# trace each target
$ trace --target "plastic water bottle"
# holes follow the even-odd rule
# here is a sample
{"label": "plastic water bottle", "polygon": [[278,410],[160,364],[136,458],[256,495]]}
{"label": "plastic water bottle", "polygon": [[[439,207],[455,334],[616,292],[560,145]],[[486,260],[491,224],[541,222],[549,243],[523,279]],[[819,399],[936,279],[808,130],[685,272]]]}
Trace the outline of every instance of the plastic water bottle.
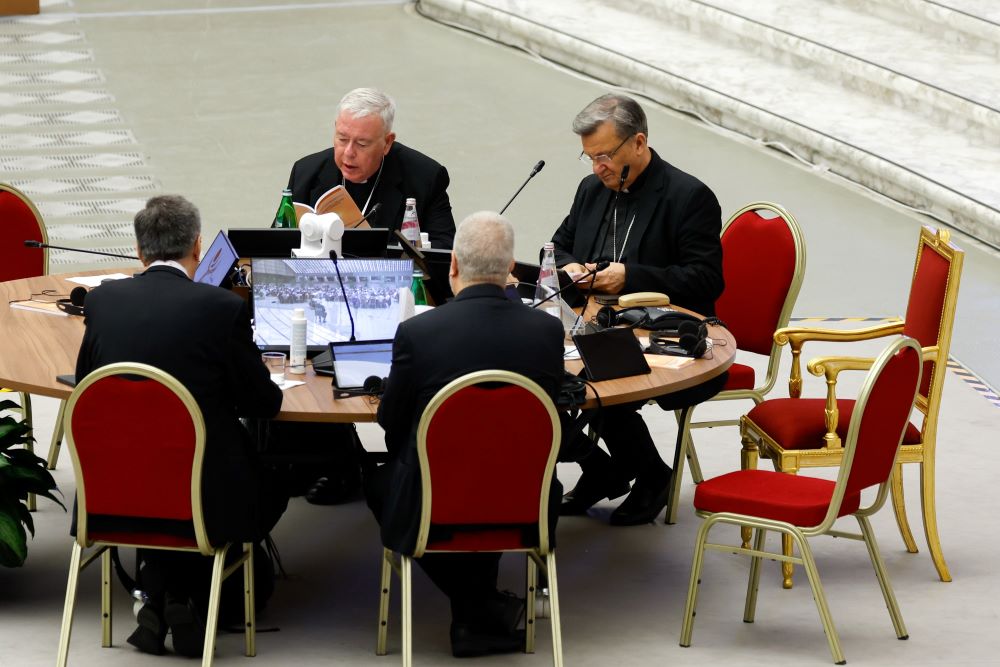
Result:
{"label": "plastic water bottle", "polygon": [[291,320],[292,327],[289,360],[289,372],[295,374],[300,374],[305,373],[305,369],[307,329],[307,323],[304,310],[303,308],[295,308]]}
{"label": "plastic water bottle", "polygon": [[[555,264],[554,249],[554,242],[546,242],[543,247],[543,255],[536,287],[534,302],[537,303],[559,290],[559,281]],[[540,307],[545,311],[561,320],[561,305],[559,297],[552,297]]]}
{"label": "plastic water bottle", "polygon": [[405,209],[401,229],[403,236],[415,247],[420,247],[420,230],[416,207],[416,200],[413,198],[406,198]]}
{"label": "plastic water bottle", "polygon": [[282,193],[282,197],[271,228],[297,228],[298,225],[294,206],[292,200],[292,190],[285,188]]}

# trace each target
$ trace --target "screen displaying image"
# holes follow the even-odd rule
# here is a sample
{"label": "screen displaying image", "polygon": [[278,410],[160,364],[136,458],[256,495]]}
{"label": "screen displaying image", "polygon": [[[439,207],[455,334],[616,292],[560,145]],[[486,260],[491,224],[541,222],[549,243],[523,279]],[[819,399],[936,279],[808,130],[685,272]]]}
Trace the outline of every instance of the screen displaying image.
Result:
{"label": "screen displaying image", "polygon": [[391,366],[393,340],[382,340],[378,341],[331,343],[335,378],[337,387],[344,389],[354,389],[363,387],[366,379],[372,376],[383,378],[387,377]]}
{"label": "screen displaying image", "polygon": [[339,266],[344,288],[342,292],[333,261],[329,259],[252,259],[252,292],[256,339],[258,346],[289,346],[292,316],[295,308],[303,308],[307,319],[307,345],[325,349],[329,342],[350,340],[351,325],[343,293],[347,294],[355,325],[356,340],[393,339],[399,320],[400,308],[399,289],[409,290],[413,274],[412,261],[407,259],[340,259]]}
{"label": "screen displaying image", "polygon": [[209,284],[216,286],[221,286],[238,258],[237,254],[225,233],[220,231],[217,235],[196,269],[193,280],[197,282]]}

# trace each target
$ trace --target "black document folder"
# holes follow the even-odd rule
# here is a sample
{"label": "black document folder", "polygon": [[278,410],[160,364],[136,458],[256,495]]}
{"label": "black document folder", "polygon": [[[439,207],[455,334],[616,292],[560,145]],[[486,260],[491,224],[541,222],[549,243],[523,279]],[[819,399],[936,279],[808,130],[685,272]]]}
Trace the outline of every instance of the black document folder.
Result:
{"label": "black document folder", "polygon": [[574,335],[573,339],[584,365],[589,381],[600,381],[650,373],[651,370],[643,354],[642,347],[631,328],[613,328],[594,333]]}

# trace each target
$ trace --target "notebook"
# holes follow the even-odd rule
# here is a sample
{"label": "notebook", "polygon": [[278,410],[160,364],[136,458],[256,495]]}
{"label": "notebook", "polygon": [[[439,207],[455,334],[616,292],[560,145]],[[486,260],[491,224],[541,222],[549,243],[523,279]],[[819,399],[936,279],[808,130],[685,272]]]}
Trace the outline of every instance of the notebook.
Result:
{"label": "notebook", "polygon": [[216,286],[223,286],[226,282],[234,265],[239,258],[232,244],[224,232],[220,231],[215,238],[196,269],[193,280],[197,282],[209,284]]}
{"label": "notebook", "polygon": [[391,366],[393,341],[389,338],[380,340],[356,341],[344,341],[330,342],[329,347],[333,365],[333,384],[337,389],[356,391],[364,387],[366,379],[373,376],[381,379],[387,377]]}
{"label": "notebook", "polygon": [[574,335],[573,339],[582,360],[589,380],[600,381],[651,373],[651,369],[645,359],[641,345],[631,328],[613,328],[589,334]]}

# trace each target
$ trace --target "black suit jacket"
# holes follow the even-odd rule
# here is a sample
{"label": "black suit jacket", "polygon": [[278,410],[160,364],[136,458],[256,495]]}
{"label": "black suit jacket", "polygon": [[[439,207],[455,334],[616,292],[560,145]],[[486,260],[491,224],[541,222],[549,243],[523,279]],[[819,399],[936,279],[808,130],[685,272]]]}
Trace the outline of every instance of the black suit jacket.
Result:
{"label": "black suit jacket", "polygon": [[[448,382],[473,371],[493,369],[513,371],[534,380],[555,400],[563,376],[564,334],[561,322],[550,315],[509,300],[499,286],[478,283],[465,288],[450,302],[401,323],[394,339],[392,367],[378,411],[378,422],[383,427],[390,458],[388,465],[393,466],[391,489],[382,510],[381,527],[384,546],[412,554],[419,524],[421,501],[420,477],[416,449],[416,427],[427,403]],[[561,496],[561,486],[554,479],[549,498],[556,504]]]}
{"label": "black suit jacket", "polygon": [[[395,141],[385,157],[381,175],[371,202],[382,204],[379,212],[369,221],[372,226],[400,230],[405,207],[405,200],[410,197],[415,198],[421,231],[427,232],[434,248],[452,248],[455,226],[447,190],[450,180],[446,168],[427,156]],[[323,193],[342,183],[343,176],[334,161],[334,148],[329,148],[300,159],[294,163],[290,174],[288,186],[293,191],[293,201],[313,205]]]}
{"label": "black suit jacket", "polygon": [[[638,192],[621,194],[619,205],[632,196],[636,212],[635,222],[624,249],[626,280],[622,293],[653,291],[667,293],[674,304],[691,309],[705,316],[714,314],[714,303],[723,291],[720,206],[714,193],[699,180],[667,163],[652,150],[652,159],[644,174],[645,182]],[[583,179],[577,191],[570,212],[553,236],[558,267],[573,262],[585,263],[597,259],[605,233],[604,216],[616,193],[603,185],[596,175],[592,174]]]}
{"label": "black suit jacket", "polygon": [[[255,445],[237,417],[272,417],[280,410],[282,391],[271,381],[252,337],[247,307],[239,296],[217,287],[192,282],[183,272],[168,266],[154,266],[130,279],[103,284],[89,293],[86,300],[86,330],[77,360],[76,375],[78,380],[99,367],[116,362],[141,362],[161,369],[178,379],[192,394],[201,409],[206,425],[206,447],[203,475],[203,506],[208,533],[212,543],[247,540],[257,529],[258,468]],[[122,462],[123,474],[128,474],[126,462]]]}

